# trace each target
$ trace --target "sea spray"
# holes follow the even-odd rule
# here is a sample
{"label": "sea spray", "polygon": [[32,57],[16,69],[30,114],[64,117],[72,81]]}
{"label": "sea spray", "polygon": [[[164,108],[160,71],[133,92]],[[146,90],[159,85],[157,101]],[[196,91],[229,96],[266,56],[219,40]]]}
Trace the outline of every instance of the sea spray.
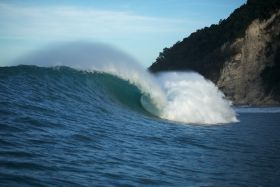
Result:
{"label": "sea spray", "polygon": [[193,72],[170,72],[168,73],[162,73],[158,75],[158,79],[159,79],[166,95],[167,99],[167,104],[163,109],[161,113],[161,117],[170,120],[179,121],[179,122],[211,124],[237,122],[236,116],[234,111],[231,107],[231,103],[225,99],[223,94],[211,81],[207,80],[202,76],[197,73]]}
{"label": "sea spray", "polygon": [[143,107],[149,112],[161,118],[186,123],[211,124],[237,122],[234,111],[231,109],[230,102],[224,99],[224,95],[217,88],[213,83],[204,79],[201,75],[194,73],[162,73],[155,76],[144,70],[132,57],[113,47],[104,44],[85,42],[69,42],[64,44],[54,45],[49,47],[28,55],[15,62],[17,64],[23,64],[36,65],[48,67],[59,66],[66,66],[88,72],[98,72],[109,73],[127,81],[131,84],[137,86],[143,95],[137,102],[141,102]]}

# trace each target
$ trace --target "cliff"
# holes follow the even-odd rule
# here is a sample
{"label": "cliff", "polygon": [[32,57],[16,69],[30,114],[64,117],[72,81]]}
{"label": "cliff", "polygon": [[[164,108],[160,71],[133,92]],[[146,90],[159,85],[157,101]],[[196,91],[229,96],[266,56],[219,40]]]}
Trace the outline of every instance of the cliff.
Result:
{"label": "cliff", "polygon": [[218,25],[212,25],[203,29],[199,30],[188,37],[177,43],[170,48],[165,48],[149,69],[152,72],[176,70],[181,71],[189,70],[198,72],[215,83],[224,92],[226,96],[236,104],[263,105],[273,105],[280,104],[280,1],[274,0],[249,0],[246,4],[237,9],[225,20],[221,20]]}

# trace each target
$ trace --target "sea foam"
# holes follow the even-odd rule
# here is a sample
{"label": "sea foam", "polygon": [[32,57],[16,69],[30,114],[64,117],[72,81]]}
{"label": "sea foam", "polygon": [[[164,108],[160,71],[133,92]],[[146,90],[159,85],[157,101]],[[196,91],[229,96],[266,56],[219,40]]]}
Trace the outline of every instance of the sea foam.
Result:
{"label": "sea foam", "polygon": [[199,74],[194,72],[170,72],[168,73],[162,73],[158,76],[167,99],[167,103],[160,114],[162,118],[182,122],[205,124],[211,124],[237,122],[236,116],[234,111],[231,107],[231,102],[225,99],[223,94],[211,81],[207,80]]}

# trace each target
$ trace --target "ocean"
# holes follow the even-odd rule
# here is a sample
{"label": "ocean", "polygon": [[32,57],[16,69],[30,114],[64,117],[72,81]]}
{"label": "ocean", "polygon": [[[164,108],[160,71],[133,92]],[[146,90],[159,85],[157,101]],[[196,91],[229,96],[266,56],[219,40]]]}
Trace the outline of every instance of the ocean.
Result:
{"label": "ocean", "polygon": [[[80,63],[76,68],[73,63],[63,63],[64,55],[61,50],[70,55],[69,48],[60,46],[57,54],[48,51],[21,61],[25,64],[29,62],[34,65],[20,65],[8,67],[0,67],[0,186],[191,186],[269,186],[274,187],[280,185],[280,108],[233,107],[224,97],[214,84],[194,72],[169,72],[153,75],[130,64],[111,63],[112,59],[90,67]],[[59,67],[51,64],[47,67],[35,64],[43,60],[62,63]],[[74,54],[65,61],[76,61]],[[93,52],[94,59],[88,56],[84,61],[90,59],[99,60]]]}

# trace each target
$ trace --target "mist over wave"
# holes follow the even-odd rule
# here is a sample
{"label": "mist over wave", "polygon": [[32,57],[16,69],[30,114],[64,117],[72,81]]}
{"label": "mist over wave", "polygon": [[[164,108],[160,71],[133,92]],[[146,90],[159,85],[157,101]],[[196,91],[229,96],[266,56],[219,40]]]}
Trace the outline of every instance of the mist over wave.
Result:
{"label": "mist over wave", "polygon": [[[174,121],[186,123],[211,124],[235,122],[237,121],[234,110],[231,107],[231,103],[224,99],[224,96],[212,82],[206,80],[199,74],[192,72],[183,72],[185,73],[171,72],[161,73],[157,75],[152,75],[140,66],[135,59],[115,48],[104,44],[84,42],[71,42],[51,46],[28,55],[16,61],[15,64],[21,64],[42,66],[47,67],[66,66],[88,72],[98,72],[111,74],[125,80],[134,85],[140,90],[142,96],[139,100],[133,102],[141,102],[142,106],[149,112],[161,118]],[[113,92],[116,90],[110,90]]]}

